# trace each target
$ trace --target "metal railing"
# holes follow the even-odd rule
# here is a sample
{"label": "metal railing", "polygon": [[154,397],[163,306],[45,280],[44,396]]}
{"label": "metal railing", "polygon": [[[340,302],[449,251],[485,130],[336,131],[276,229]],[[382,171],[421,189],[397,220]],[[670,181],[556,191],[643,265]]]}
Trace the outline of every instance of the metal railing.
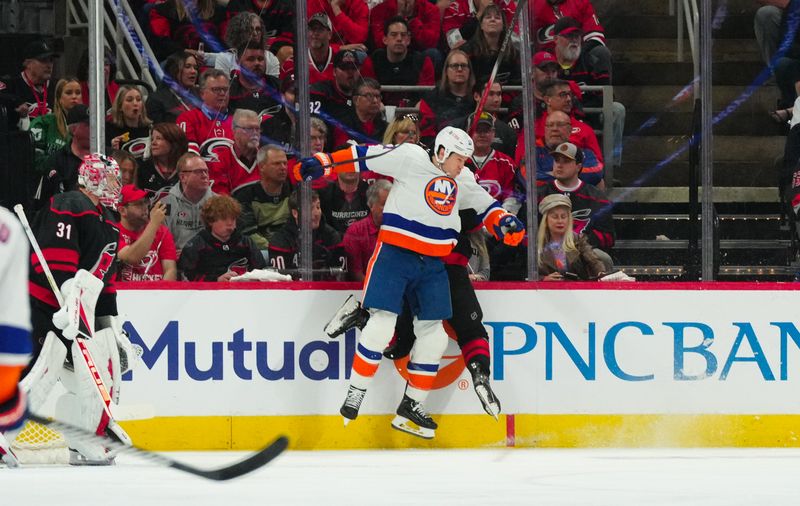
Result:
{"label": "metal railing", "polygon": [[[129,21],[129,26],[135,33],[142,45],[145,53],[152,61],[157,61],[133,12],[126,0],[103,0],[103,21],[104,37],[107,47],[115,53],[117,68],[120,77],[130,79],[140,79],[153,89],[156,85],[156,81],[152,73],[127,27],[121,23],[116,9],[118,4]],[[80,33],[88,29],[89,6],[86,0],[67,0],[67,33],[73,35]]]}
{"label": "metal railing", "polygon": [[699,61],[699,9],[696,0],[670,0],[669,10],[670,15],[676,15],[677,27],[677,62],[684,62],[684,31],[688,35],[690,50],[692,57],[695,93],[697,90],[700,64]]}

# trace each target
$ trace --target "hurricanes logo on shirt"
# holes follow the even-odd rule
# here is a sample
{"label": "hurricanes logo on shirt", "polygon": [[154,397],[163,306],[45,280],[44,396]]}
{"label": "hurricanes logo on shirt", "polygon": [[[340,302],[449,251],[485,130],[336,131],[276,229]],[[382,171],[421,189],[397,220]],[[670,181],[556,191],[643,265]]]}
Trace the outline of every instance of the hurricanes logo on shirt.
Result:
{"label": "hurricanes logo on shirt", "polygon": [[446,216],[451,214],[455,206],[457,191],[457,184],[452,178],[444,176],[440,176],[431,180],[425,187],[425,200],[429,207],[436,213],[440,215]]}

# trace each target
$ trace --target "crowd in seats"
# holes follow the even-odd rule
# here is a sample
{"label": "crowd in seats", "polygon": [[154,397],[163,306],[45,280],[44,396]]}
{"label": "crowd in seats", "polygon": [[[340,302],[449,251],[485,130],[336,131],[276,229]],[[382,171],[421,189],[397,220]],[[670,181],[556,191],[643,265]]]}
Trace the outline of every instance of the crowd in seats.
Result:
{"label": "crowd in seats", "polygon": [[[381,209],[393,182],[374,173],[344,174],[315,181],[312,208],[300,209],[292,167],[299,157],[301,136],[310,136],[312,154],[351,144],[414,142],[429,147],[438,130],[449,125],[467,130],[474,140],[475,152],[467,165],[481,185],[510,212],[525,214],[524,130],[531,127],[535,135],[538,191],[574,192],[584,184],[594,202],[603,202],[604,166],[620,160],[604,161],[595,132],[599,122],[583,113],[582,105],[596,105],[598,94],[581,92],[579,84],[612,84],[612,65],[601,27],[589,0],[529,0],[537,21],[532,74],[537,119],[534,125],[523,125],[521,93],[507,91],[507,85],[520,85],[522,65],[514,0],[382,0],[308,0],[307,31],[295,34],[293,1],[285,0],[196,0],[141,0],[133,5],[164,72],[154,90],[117,82],[112,52],[106,55],[106,147],[122,164],[127,198],[121,205],[120,220],[131,241],[152,236],[152,248],[129,269],[128,280],[173,279],[228,281],[233,273],[268,265],[294,273],[299,269],[299,218],[308,210],[313,226],[315,279],[362,279],[381,219]],[[77,165],[89,149],[86,78],[52,79],[53,50],[44,42],[37,42],[24,55],[22,74],[4,82],[0,97],[14,106],[16,128],[32,131],[37,147],[36,167],[40,182],[35,201],[40,208],[53,194],[77,188]],[[311,132],[298,132],[297,93],[294,69],[298,61],[310,67]],[[498,245],[479,233],[471,234],[474,280],[494,279],[489,267]],[[577,180],[560,187],[555,149],[568,142],[581,152]],[[431,86],[424,92],[383,91],[384,86]],[[506,36],[512,40],[491,83],[492,71]],[[308,55],[294,54],[296,37],[307,37]],[[624,108],[614,109],[615,135],[621,136]],[[613,226],[608,241],[591,245],[609,253],[613,244]],[[151,211],[145,213],[140,192],[145,192]]]}

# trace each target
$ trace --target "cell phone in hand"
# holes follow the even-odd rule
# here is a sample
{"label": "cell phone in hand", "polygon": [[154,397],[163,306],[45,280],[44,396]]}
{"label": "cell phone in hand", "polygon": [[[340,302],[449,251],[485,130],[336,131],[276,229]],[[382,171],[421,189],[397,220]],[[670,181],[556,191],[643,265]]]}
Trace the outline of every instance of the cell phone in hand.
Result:
{"label": "cell phone in hand", "polygon": [[576,281],[581,279],[580,278],[577,274],[570,272],[564,272],[563,275],[564,279],[572,280]]}

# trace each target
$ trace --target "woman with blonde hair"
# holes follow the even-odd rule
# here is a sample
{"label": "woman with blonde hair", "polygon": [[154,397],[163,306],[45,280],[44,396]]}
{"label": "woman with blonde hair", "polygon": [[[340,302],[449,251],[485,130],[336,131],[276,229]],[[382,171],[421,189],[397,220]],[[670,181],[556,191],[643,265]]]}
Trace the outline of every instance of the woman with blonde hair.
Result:
{"label": "woman with blonde hair", "polygon": [[387,127],[383,137],[383,144],[397,145],[406,142],[419,144],[419,121],[418,116],[411,114],[407,114],[400,117],[395,118]]}
{"label": "woman with blonde hair", "polygon": [[108,147],[129,152],[137,159],[142,158],[146,149],[150,132],[151,121],[148,117],[141,91],[137,86],[126,85],[120,87],[111,109],[110,113],[106,120],[106,142]]}
{"label": "woman with blonde hair", "polygon": [[32,119],[30,126],[30,131],[34,139],[35,157],[34,165],[38,173],[44,174],[52,168],[53,156],[55,152],[67,145],[70,141],[70,137],[66,122],[66,116],[67,112],[82,101],[82,94],[80,82],[75,76],[58,80],[55,89],[54,112]]}
{"label": "woman with blonde hair", "polygon": [[594,279],[604,275],[604,265],[598,258],[585,238],[573,232],[573,219],[571,213],[572,206],[569,197],[562,194],[551,194],[543,198],[539,204],[539,212],[542,216],[538,231],[537,242],[539,253],[538,271],[544,281],[558,281],[568,279]]}

